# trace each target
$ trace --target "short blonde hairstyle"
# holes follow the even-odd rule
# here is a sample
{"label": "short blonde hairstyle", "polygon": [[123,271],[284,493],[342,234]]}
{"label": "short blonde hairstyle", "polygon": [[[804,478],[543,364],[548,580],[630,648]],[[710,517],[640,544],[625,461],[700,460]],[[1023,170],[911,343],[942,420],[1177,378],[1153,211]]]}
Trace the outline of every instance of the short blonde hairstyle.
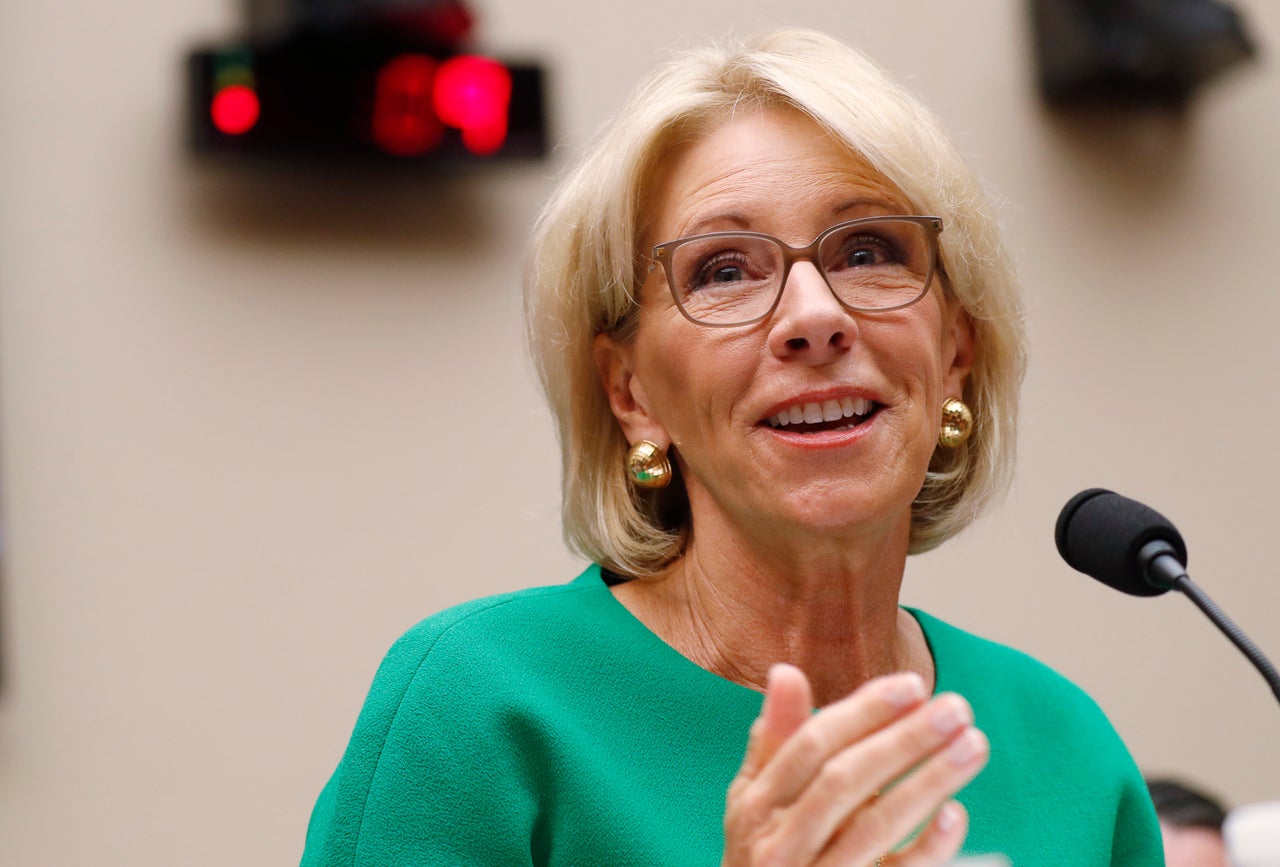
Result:
{"label": "short blonde hairstyle", "polygon": [[941,216],[940,258],[945,288],[968,312],[975,335],[975,361],[964,391],[975,418],[974,435],[959,449],[937,449],[913,506],[910,552],[927,551],[961,530],[1008,487],[1015,460],[1017,400],[1025,365],[1023,311],[1019,283],[984,192],[931,113],[863,55],[823,33],[782,29],[742,43],[713,44],[688,50],[651,72],[580,163],[564,179],[538,219],[524,298],[530,349],[556,423],[562,453],[563,532],[571,549],[620,573],[637,577],[655,574],[681,554],[691,530],[687,498],[679,477],[664,491],[640,494],[630,486],[623,469],[628,444],[612,412],[594,360],[594,337],[603,332],[628,341],[634,324],[646,252],[640,249],[648,188],[664,158],[743,107],[788,107],[809,116],[899,188],[916,214]]}

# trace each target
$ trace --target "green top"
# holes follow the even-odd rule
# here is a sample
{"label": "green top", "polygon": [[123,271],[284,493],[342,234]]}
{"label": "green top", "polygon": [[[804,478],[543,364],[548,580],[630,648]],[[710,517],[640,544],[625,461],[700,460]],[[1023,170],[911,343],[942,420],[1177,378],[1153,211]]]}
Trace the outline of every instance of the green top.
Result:
{"label": "green top", "polygon": [[[572,582],[469,602],[423,621],[395,644],[380,667],[346,754],[316,803],[302,865],[717,865],[722,855],[724,795],[743,758],[748,728],[760,710],[762,695],[701,669],[657,637],[615,600],[594,565]],[[938,690],[964,694],[992,745],[989,765],[958,795],[972,817],[965,853],[1004,852],[1017,867],[1044,865],[1156,867],[1163,864],[1158,826],[1140,774],[1119,738],[1093,701],[1074,685],[1032,659],[915,611],[935,659]]]}

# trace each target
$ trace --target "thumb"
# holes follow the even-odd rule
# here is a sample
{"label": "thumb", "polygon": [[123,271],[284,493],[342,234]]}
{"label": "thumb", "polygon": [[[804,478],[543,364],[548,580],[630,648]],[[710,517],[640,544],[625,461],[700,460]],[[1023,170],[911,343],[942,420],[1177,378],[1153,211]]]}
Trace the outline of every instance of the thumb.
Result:
{"label": "thumb", "polygon": [[809,682],[803,672],[794,666],[780,663],[773,666],[769,672],[764,702],[759,716],[752,726],[747,753],[739,776],[751,778],[771,760],[785,741],[809,719],[812,713],[812,692]]}

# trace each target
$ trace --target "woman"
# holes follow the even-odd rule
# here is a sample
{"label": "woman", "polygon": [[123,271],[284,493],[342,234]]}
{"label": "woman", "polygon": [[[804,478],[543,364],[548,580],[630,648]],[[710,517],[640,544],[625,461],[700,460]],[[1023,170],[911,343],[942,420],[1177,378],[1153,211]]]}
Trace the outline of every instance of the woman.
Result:
{"label": "woman", "polygon": [[1021,307],[1011,269],[978,187],[929,114],[861,56],[823,35],[788,30],[743,47],[694,51],[654,72],[547,207],[538,229],[526,303],[532,346],[562,438],[566,537],[595,563],[573,582],[470,603],[428,619],[399,641],[385,660],[345,757],[314,810],[304,864],[942,864],[957,852],[1006,854],[1016,865],[1160,865],[1159,830],[1139,773],[1100,710],[1079,690],[1031,660],[897,605],[906,558],[958,533],[1006,483],[1012,463],[1016,393],[1023,371]]}

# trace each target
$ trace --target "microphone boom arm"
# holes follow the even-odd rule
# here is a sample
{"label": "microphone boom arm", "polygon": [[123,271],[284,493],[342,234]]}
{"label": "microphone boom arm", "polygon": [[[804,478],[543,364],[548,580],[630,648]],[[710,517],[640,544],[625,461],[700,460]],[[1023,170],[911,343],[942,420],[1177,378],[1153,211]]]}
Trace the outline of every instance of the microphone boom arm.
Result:
{"label": "microphone boom arm", "polygon": [[1242,653],[1246,656],[1267,682],[1275,697],[1280,701],[1280,674],[1266,657],[1231,619],[1216,604],[1212,599],[1191,580],[1172,546],[1163,540],[1155,540],[1143,546],[1139,553],[1139,558],[1145,565],[1144,574],[1147,582],[1159,588],[1177,590],[1187,596]]}

